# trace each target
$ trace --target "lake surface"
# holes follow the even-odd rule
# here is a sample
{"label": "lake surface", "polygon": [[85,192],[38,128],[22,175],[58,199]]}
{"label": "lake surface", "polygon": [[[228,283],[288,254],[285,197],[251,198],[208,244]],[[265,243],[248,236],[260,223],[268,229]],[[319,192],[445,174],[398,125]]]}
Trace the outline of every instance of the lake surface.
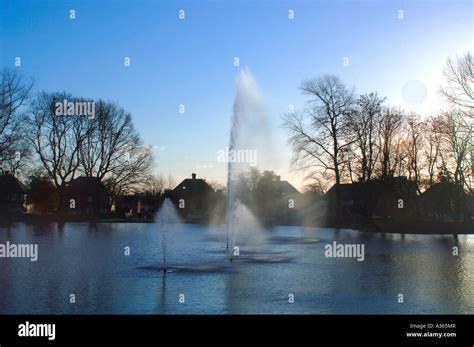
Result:
{"label": "lake surface", "polygon": [[[20,224],[0,228],[0,243],[38,243],[38,261],[34,262],[24,258],[0,258],[0,314],[148,314],[293,313],[316,314],[349,313],[474,313],[474,236],[462,235],[456,240],[450,235],[431,235],[369,234],[352,230],[291,227],[279,227],[263,231],[263,236],[249,245],[242,244],[239,257],[230,262],[226,252],[226,226],[178,224],[169,226],[166,233],[168,266],[175,269],[165,275],[161,269],[163,262],[162,234],[156,224],[122,223],[68,223],[61,227],[57,225],[35,226]],[[363,244],[365,248],[365,259],[361,262],[354,258],[325,258],[325,245],[333,242]],[[459,247],[459,256],[453,256],[453,246]],[[70,304],[70,294],[75,294],[76,303]],[[398,303],[398,294],[403,294],[404,303]],[[289,294],[294,294],[294,303],[289,303]],[[125,255],[125,247],[130,247],[130,256]]]}

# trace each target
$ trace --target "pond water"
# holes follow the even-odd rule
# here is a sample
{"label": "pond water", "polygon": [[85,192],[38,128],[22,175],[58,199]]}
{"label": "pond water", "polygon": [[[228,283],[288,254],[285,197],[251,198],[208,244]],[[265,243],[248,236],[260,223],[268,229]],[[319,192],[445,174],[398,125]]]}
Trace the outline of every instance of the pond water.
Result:
{"label": "pond water", "polygon": [[[55,224],[35,226],[18,223],[7,227],[0,227],[0,243],[38,243],[38,260],[33,262],[26,258],[0,258],[0,314],[201,314],[246,313],[296,314],[371,313],[474,313],[474,236],[462,235],[456,240],[450,235],[423,235],[373,234],[343,229],[280,227],[261,231],[264,235],[250,245],[242,245],[239,255],[230,263],[226,248],[226,228],[222,225],[173,224],[169,226],[166,235],[167,246],[162,248],[162,236],[156,224],[124,223],[68,223],[62,226]],[[341,244],[363,244],[365,252],[363,262],[353,258],[330,258],[325,256],[325,246],[334,242]],[[168,273],[163,272],[163,252],[166,248]],[[459,247],[459,255],[453,255],[453,246]],[[70,303],[70,294],[75,294],[75,303]],[[399,303],[399,294],[403,294],[403,303]]]}

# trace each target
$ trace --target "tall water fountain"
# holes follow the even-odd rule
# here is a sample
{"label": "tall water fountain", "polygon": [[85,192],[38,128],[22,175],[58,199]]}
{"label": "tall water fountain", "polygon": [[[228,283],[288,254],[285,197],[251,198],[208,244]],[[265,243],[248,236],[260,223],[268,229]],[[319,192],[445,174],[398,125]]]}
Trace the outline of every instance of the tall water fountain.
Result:
{"label": "tall water fountain", "polygon": [[[230,259],[233,260],[234,247],[245,248],[245,257],[239,256],[239,260],[250,262],[279,262],[288,260],[271,251],[253,248],[263,244],[267,239],[267,235],[248,207],[238,200],[242,192],[239,179],[242,174],[247,174],[252,167],[260,169],[273,169],[275,161],[273,155],[273,143],[271,127],[266,115],[262,99],[252,74],[247,70],[242,70],[236,78],[236,91],[232,117],[229,146],[227,186],[227,214],[226,233],[227,253]],[[161,238],[162,263],[157,265],[149,265],[142,268],[154,270],[180,272],[212,272],[231,271],[231,267],[221,261],[212,261],[170,264],[167,257],[168,247],[168,232],[173,224],[181,223],[175,206],[169,199],[165,199],[155,218],[155,222]]]}
{"label": "tall water fountain", "polygon": [[236,92],[231,123],[228,163],[227,188],[227,250],[232,261],[236,241],[244,242],[250,239],[258,242],[261,237],[258,222],[248,209],[238,199],[240,175],[245,174],[253,167],[271,168],[273,162],[271,128],[264,108],[263,99],[257,87],[255,80],[249,70],[243,69],[237,77],[235,85]]}

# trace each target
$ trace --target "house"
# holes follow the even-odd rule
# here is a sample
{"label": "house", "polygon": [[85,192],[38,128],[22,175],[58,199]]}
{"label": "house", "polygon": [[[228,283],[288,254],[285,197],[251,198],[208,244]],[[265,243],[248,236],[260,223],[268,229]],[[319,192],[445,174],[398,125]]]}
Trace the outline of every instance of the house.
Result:
{"label": "house", "polygon": [[7,171],[5,171],[0,177],[0,214],[6,215],[24,212],[24,207],[26,187],[16,178]]}
{"label": "house", "polygon": [[[324,200],[326,205],[326,209],[328,216],[334,216],[358,214],[365,214],[364,211],[366,204],[363,197],[362,187],[360,183],[352,183],[350,184],[344,184],[334,185],[328,190],[324,196]],[[338,202],[338,196],[339,198],[339,205]]]}
{"label": "house", "polygon": [[177,185],[173,190],[166,193],[166,196],[170,198],[177,207],[182,216],[187,220],[193,222],[209,221],[213,214],[215,207],[219,203],[218,194],[204,179],[197,178],[195,173],[192,173],[191,178],[187,178]]}
{"label": "house", "polygon": [[[409,180],[405,177],[401,176],[379,180],[374,180],[367,182],[359,182],[348,184],[343,184],[335,185],[329,189],[325,196],[326,203],[328,208],[328,214],[351,215],[355,214],[366,217],[397,217],[401,218],[413,216],[417,213],[417,195],[415,182]],[[337,202],[337,196],[339,193],[339,205]]]}
{"label": "house", "polygon": [[280,180],[280,176],[279,175],[277,179],[278,185],[278,190],[280,191],[283,198],[294,198],[298,199],[301,197],[301,193],[292,185],[287,181],[283,180]]}
{"label": "house", "polygon": [[136,194],[123,196],[118,197],[116,203],[114,204],[114,208],[117,215],[122,217],[129,218],[148,219],[152,219],[159,205],[159,197],[147,194]]}
{"label": "house", "polygon": [[280,224],[299,224],[302,219],[302,214],[304,201],[303,196],[296,188],[287,181],[280,179],[280,176],[277,176],[276,188],[280,197],[279,206],[280,204],[279,215],[277,218]]}
{"label": "house", "polygon": [[421,196],[420,201],[422,216],[429,219],[439,221],[457,221],[469,219],[472,215],[472,200],[468,198],[468,194],[461,188],[453,183],[443,180],[439,183],[435,184],[427,189]]}
{"label": "house", "polygon": [[28,213],[33,213],[39,215],[43,215],[53,213],[57,211],[58,203],[58,195],[57,190],[49,178],[41,177],[37,178],[33,178],[28,189],[27,200],[26,204]]}
{"label": "house", "polygon": [[109,196],[104,186],[98,177],[78,177],[70,182],[66,189],[67,202],[69,203],[69,207],[68,212],[71,214],[78,214],[86,216],[103,216],[109,214]]}
{"label": "house", "polygon": [[265,225],[292,224],[298,224],[301,220],[301,215],[303,198],[301,193],[287,181],[281,180],[280,176],[276,175],[273,171],[265,171],[261,174],[256,171],[250,171],[248,175],[242,175],[237,183],[235,191],[234,198],[246,206],[259,221],[261,223]]}

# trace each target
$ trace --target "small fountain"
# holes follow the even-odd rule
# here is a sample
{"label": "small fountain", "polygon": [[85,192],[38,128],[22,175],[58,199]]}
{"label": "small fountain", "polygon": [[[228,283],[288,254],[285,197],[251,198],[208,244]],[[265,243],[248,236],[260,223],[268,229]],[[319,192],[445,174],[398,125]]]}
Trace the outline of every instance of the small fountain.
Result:
{"label": "small fountain", "polygon": [[163,202],[161,207],[156,214],[154,228],[156,227],[160,235],[162,255],[162,262],[158,264],[152,264],[139,267],[141,269],[163,272],[164,275],[171,272],[192,273],[217,273],[229,271],[229,268],[221,262],[183,263],[169,263],[167,256],[168,254],[168,235],[169,230],[178,230],[181,223],[181,220],[176,208],[170,199],[166,198]]}
{"label": "small fountain", "polygon": [[158,212],[155,218],[161,238],[161,244],[163,260],[163,271],[166,275],[167,269],[167,233],[170,225],[173,224],[180,223],[180,219],[175,207],[169,198],[166,198],[163,202],[161,207]]}

